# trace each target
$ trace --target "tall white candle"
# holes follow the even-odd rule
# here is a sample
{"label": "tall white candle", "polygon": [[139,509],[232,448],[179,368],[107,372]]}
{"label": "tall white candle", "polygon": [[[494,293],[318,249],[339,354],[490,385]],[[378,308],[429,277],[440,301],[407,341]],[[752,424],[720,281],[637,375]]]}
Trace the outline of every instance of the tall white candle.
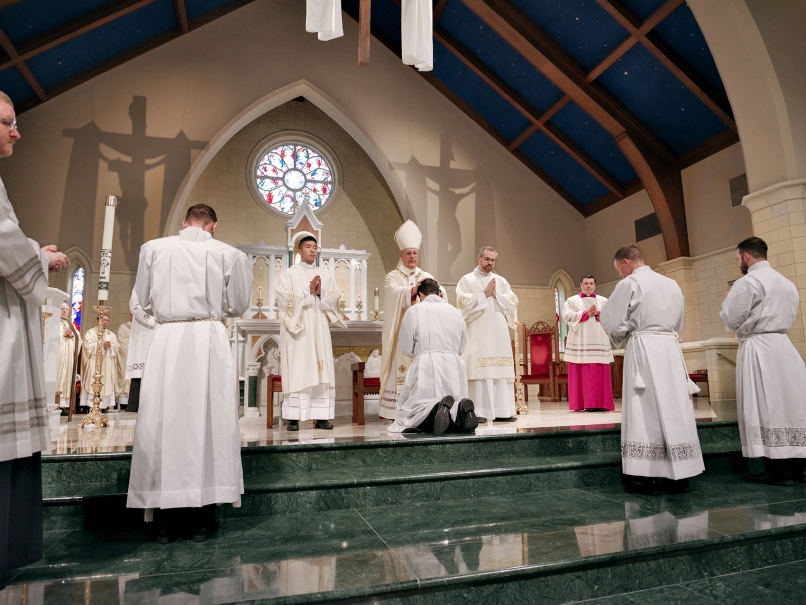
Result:
{"label": "tall white candle", "polygon": [[374,292],[374,311],[378,311],[379,309],[379,289],[375,287]]}
{"label": "tall white candle", "polygon": [[98,301],[108,301],[108,294],[111,264],[111,251],[113,238],[115,209],[118,203],[117,197],[109,195],[106,199],[105,205],[104,224],[101,253],[100,270],[98,290]]}

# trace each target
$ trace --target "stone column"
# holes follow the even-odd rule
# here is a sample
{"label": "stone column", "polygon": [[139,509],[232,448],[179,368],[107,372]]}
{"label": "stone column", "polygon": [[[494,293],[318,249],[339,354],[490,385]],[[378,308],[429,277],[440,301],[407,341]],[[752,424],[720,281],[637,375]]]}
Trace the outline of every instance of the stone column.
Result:
{"label": "stone column", "polygon": [[715,337],[702,342],[701,346],[705,351],[709,385],[709,398],[713,408],[718,412],[736,412],[736,362],[738,342],[734,337]]}
{"label": "stone column", "polygon": [[800,313],[788,335],[802,357],[806,357],[806,334],[804,330],[806,310],[806,178],[779,183],[745,196],[742,203],[751,211],[754,234],[766,241],[769,247],[768,259],[772,267],[791,280],[797,286],[800,296]]}
{"label": "stone column", "polygon": [[685,306],[683,327],[680,337],[681,342],[691,342],[700,340],[698,301],[694,268],[694,259],[687,257],[680,257],[661,263],[656,267],[658,272],[676,281],[682,290]]}

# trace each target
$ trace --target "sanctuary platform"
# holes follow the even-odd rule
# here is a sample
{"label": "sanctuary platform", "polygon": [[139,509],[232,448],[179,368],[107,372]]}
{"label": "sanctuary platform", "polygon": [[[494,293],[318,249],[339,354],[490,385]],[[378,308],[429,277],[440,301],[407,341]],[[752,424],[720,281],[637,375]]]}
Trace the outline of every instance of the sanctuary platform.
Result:
{"label": "sanctuary platform", "polygon": [[[692,481],[690,494],[647,496],[626,494],[620,484],[620,438],[616,414],[574,413],[566,426],[535,426],[564,414],[548,405],[510,426],[482,427],[476,435],[381,437],[380,432],[315,439],[301,431],[295,443],[282,433],[251,442],[242,449],[246,491],[242,507],[220,506],[221,532],[205,544],[182,540],[163,546],[154,541],[156,526],[142,522],[142,512],[124,509],[131,453],[121,451],[43,457],[46,551],[43,560],[10,574],[10,585],[0,596],[0,605],[158,605],[336,603],[442,604],[451,603],[571,603],[596,599],[599,604],[658,603],[802,603],[806,579],[806,483],[787,487],[757,486],[744,482],[737,423],[710,410],[706,400],[696,401],[706,472]],[[520,426],[527,418],[536,425]]]}

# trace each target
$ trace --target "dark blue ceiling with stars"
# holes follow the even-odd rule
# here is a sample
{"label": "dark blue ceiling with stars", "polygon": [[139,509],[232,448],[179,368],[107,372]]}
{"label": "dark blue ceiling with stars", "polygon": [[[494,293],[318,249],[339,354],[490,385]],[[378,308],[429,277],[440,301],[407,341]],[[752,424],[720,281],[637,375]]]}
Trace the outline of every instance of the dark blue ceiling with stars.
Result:
{"label": "dark blue ceiling with stars", "polygon": [[[498,10],[513,11],[534,37],[544,40],[567,70],[578,74],[596,94],[603,94],[660,145],[680,169],[738,141],[735,124],[718,71],[694,16],[683,0],[484,0]],[[434,0],[434,70],[422,75],[584,215],[591,214],[643,188],[631,164],[621,151],[612,135],[557,85],[528,59],[521,46],[501,36],[478,12],[478,2],[459,0]],[[0,0],[0,89],[10,95],[20,113],[96,75],[244,5],[250,0]],[[400,54],[400,0],[371,0],[373,37]],[[357,20],[359,0],[341,0],[345,13]]]}

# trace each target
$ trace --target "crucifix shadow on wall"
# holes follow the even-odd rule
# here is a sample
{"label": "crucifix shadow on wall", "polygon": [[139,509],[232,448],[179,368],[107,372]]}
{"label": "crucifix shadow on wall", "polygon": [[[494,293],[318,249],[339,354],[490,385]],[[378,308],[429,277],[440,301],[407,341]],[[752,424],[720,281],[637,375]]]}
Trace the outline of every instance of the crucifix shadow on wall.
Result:
{"label": "crucifix shadow on wall", "polygon": [[[117,174],[121,193],[116,214],[125,265],[132,270],[137,268],[139,248],[146,241],[145,216],[149,201],[146,196],[146,173],[163,166],[164,172],[161,196],[158,200],[150,199],[152,203],[159,205],[159,233],[150,234],[149,239],[160,236],[165,226],[172,203],[191,165],[193,150],[205,149],[207,142],[190,140],[182,130],[174,138],[147,136],[146,131],[147,97],[134,95],[128,111],[131,122],[131,134],[103,132],[93,120],[81,128],[63,130],[63,137],[74,139],[67,175],[60,231],[61,236],[60,247],[66,249],[73,245],[87,249],[86,241],[81,241],[81,234],[94,232],[95,206],[98,200],[99,170],[103,161],[108,171]],[[104,149],[111,150],[114,155],[109,155]]]}
{"label": "crucifix shadow on wall", "polygon": [[[429,221],[436,214],[436,231],[433,224],[428,225],[429,240],[435,242],[435,250],[429,250],[429,266],[425,268],[435,274],[456,279],[470,270],[475,262],[475,241],[491,241],[496,234],[494,204],[491,186],[483,170],[456,168],[450,165],[455,161],[451,134],[443,133],[440,139],[440,157],[438,166],[426,166],[413,156],[405,163],[394,163],[395,168],[405,172],[407,189],[411,198],[417,200],[436,199],[436,207],[434,215],[429,208],[427,215]],[[473,204],[462,209],[463,202]],[[472,233],[463,233],[463,229],[472,229]]]}

